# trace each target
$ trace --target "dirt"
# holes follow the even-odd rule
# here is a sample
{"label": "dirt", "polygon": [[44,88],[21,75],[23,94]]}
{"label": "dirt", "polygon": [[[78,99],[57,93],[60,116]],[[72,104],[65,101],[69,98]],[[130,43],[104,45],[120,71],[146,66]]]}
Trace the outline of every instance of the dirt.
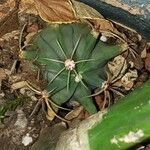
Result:
{"label": "dirt", "polygon": [[[36,102],[33,101],[25,95],[23,95],[18,91],[12,92],[11,88],[11,84],[16,81],[25,80],[29,76],[31,80],[35,80],[35,76],[33,72],[29,69],[30,63],[22,61],[20,64],[20,59],[19,54],[20,56],[19,40],[21,24],[19,24],[20,21],[18,17],[18,5],[16,5],[9,13],[5,14],[2,10],[0,14],[1,15],[0,24],[0,69],[3,69],[6,74],[5,79],[4,77],[1,84],[0,93],[0,105],[5,106],[19,98],[23,103],[23,105],[17,107],[17,109],[13,111],[9,110],[5,115],[6,117],[3,123],[0,123],[0,150],[27,150],[31,148],[31,146],[38,138],[41,130],[50,125],[50,122],[46,119],[45,114],[41,111],[36,115],[29,117],[31,113],[34,108]],[[23,139],[28,133],[32,139],[32,143],[26,146],[22,143]],[[32,15],[26,15],[26,17],[28,22]],[[6,5],[5,0],[0,6],[3,4],[4,9],[6,9],[5,5]],[[33,22],[38,19],[34,18],[36,20],[32,19]],[[7,1],[8,3],[13,1]],[[15,61],[17,63],[14,65]]]}
{"label": "dirt", "polygon": [[[16,5],[13,10],[4,17],[4,19],[0,20],[0,68],[4,70],[6,74],[2,81],[0,89],[0,105],[4,105],[12,102],[12,101],[20,99],[24,103],[18,106],[15,110],[11,111],[11,110],[7,111],[6,116],[3,123],[0,123],[0,150],[27,150],[31,149],[32,145],[33,145],[33,150],[35,146],[34,143],[40,139],[38,138],[52,128],[49,128],[57,122],[61,122],[59,120],[52,122],[48,121],[44,113],[40,108],[38,113],[30,117],[30,115],[34,108],[36,103],[37,102],[30,99],[32,98],[25,93],[21,95],[20,90],[12,91],[11,87],[12,83],[20,81],[24,81],[28,79],[37,85],[41,85],[41,81],[36,79],[38,74],[37,69],[33,71],[32,66],[29,62],[21,60],[19,56],[20,54],[20,46],[24,46],[24,42],[19,43],[20,33],[24,23],[28,23],[23,33],[22,41],[26,40],[25,38],[29,33],[36,32],[41,29],[45,25],[38,16],[33,15],[29,14],[22,14],[18,18],[18,5]],[[134,87],[140,86],[144,82],[149,78],[150,78],[149,73],[149,66],[147,70],[144,66],[144,60],[136,57],[134,61],[136,63],[135,67],[138,71],[139,76],[137,80],[134,85]],[[130,42],[135,43],[141,52],[144,48],[147,41],[139,40],[136,33],[131,33],[131,31],[127,31],[121,27],[117,27],[119,31],[124,33],[130,40]],[[26,146],[22,143],[23,139],[27,134],[32,138],[32,142]],[[139,9],[135,12],[134,10],[133,13],[136,14],[141,13]],[[129,61],[134,59],[132,57],[128,57]],[[97,101],[102,98],[97,96]],[[119,0],[118,3],[120,5]]]}

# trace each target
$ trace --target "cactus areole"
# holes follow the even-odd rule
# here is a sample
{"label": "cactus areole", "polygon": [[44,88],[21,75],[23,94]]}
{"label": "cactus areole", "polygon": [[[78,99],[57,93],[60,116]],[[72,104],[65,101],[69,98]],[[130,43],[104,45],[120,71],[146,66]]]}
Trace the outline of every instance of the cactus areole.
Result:
{"label": "cactus areole", "polygon": [[99,40],[99,34],[95,34],[96,31],[86,24],[80,23],[74,23],[72,24],[50,25],[34,36],[30,43],[32,45],[28,47],[27,46],[26,50],[22,51],[22,57],[26,59],[34,61],[39,66],[44,66],[43,72],[43,76],[46,81],[47,79],[47,86],[45,90],[49,91],[53,91],[51,94],[51,98],[56,104],[60,105],[69,100],[78,100],[85,108],[88,112],[92,114],[97,112],[97,110],[93,102],[93,101],[89,95],[91,95],[91,90],[101,87],[104,81],[101,77],[104,72],[104,67],[109,60],[123,52],[124,48],[123,49],[123,44],[117,45],[108,45],[104,43]]}

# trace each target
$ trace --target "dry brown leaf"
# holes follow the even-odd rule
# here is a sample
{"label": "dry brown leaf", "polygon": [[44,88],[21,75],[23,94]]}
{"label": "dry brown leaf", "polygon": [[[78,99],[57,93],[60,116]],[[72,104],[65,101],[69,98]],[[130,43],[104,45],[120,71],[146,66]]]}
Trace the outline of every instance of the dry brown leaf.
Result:
{"label": "dry brown leaf", "polygon": [[108,63],[108,68],[113,77],[118,76],[120,74],[122,74],[126,71],[127,67],[127,62],[125,58],[121,55],[118,56],[113,59],[113,60]]}
{"label": "dry brown leaf", "polygon": [[0,68],[0,81],[6,78],[6,74],[4,69]]}
{"label": "dry brown leaf", "polygon": [[80,106],[70,112],[65,116],[65,119],[70,120],[71,120],[78,117],[79,115],[83,110],[83,106]]}
{"label": "dry brown leaf", "polygon": [[27,87],[27,82],[25,81],[19,81],[21,82],[13,83],[11,86],[12,91],[23,88],[23,87]]}
{"label": "dry brown leaf", "polygon": [[75,14],[78,19],[85,19],[89,21],[91,21],[89,22],[95,25],[93,26],[97,29],[102,30],[107,30],[114,31],[115,28],[114,27],[112,23],[104,18],[100,13],[91,7],[83,3],[75,1],[76,0],[71,0],[73,8],[74,8]]}
{"label": "dry brown leaf", "polygon": [[6,78],[6,74],[4,70],[5,69],[0,68],[0,89],[1,91],[2,80]]}
{"label": "dry brown leaf", "polygon": [[83,3],[75,1],[76,0],[71,0],[72,5],[75,12],[75,14],[78,19],[84,19],[82,18],[87,19],[102,19],[103,20],[104,19],[102,15],[97,11],[91,7]]}
{"label": "dry brown leaf", "polygon": [[22,13],[23,13],[26,14],[24,13],[31,14],[38,15],[37,9],[36,9],[35,5],[34,0],[22,0],[20,1],[19,10],[19,14]]}
{"label": "dry brown leaf", "polygon": [[77,21],[77,20],[74,13],[72,6],[69,0],[34,0],[35,2],[36,7],[42,19],[46,21],[46,22],[53,23],[65,23],[65,22],[67,23]]}
{"label": "dry brown leaf", "polygon": [[14,0],[8,0],[0,2],[0,22],[2,20],[15,8],[16,4]]}
{"label": "dry brown leaf", "polygon": [[112,34],[110,34],[110,32],[115,33],[118,35],[122,36],[115,28],[111,22],[107,20],[97,11],[91,7],[81,2],[80,2],[73,0],[34,0],[35,2],[36,7],[42,19],[49,23],[64,23],[79,22],[77,21],[83,22],[81,21],[89,23],[95,30],[96,28],[98,32],[102,33],[102,35],[110,37],[115,36]]}
{"label": "dry brown leaf", "polygon": [[18,27],[18,5],[19,3],[17,1],[13,0],[8,0],[2,1],[0,0],[0,37],[7,33],[17,29]]}
{"label": "dry brown leaf", "polygon": [[125,90],[129,91],[127,90],[129,90],[133,87],[134,83],[134,82],[138,77],[137,70],[135,69],[133,70],[129,70],[121,79],[122,86],[126,89]]}
{"label": "dry brown leaf", "polygon": [[48,109],[47,112],[46,118],[51,121],[55,118],[56,115],[55,114],[53,110],[52,109]]}

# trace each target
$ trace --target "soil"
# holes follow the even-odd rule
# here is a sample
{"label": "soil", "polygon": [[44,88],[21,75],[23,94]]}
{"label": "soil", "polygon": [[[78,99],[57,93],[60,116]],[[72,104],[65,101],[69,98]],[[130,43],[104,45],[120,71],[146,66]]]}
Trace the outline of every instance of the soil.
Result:
{"label": "soil", "polygon": [[[23,29],[23,24],[27,23],[23,33],[22,38],[21,47],[25,44],[23,41],[28,40],[26,36],[31,34],[29,33],[37,32],[46,25],[38,16],[27,14],[22,14],[21,17],[18,17],[18,5],[12,10],[13,13],[6,15],[5,19],[0,22],[0,67],[4,72],[4,79],[0,80],[1,84],[0,89],[0,105],[2,106],[10,104],[14,101],[21,101],[21,103],[18,103],[16,109],[8,109],[5,115],[5,118],[1,124],[0,122],[0,150],[29,150],[33,147],[37,147],[34,144],[39,138],[46,131],[50,130],[52,126],[61,121],[56,119],[51,122],[47,119],[44,112],[40,108],[31,118],[30,115],[34,108],[36,103],[26,92],[23,95],[20,91],[20,89],[12,91],[11,85],[16,82],[22,81],[26,81],[28,79],[34,84],[41,86],[42,84],[42,80],[37,79],[38,72],[33,70],[31,63],[20,59],[19,54],[20,56],[19,38],[22,27]],[[135,58],[134,62],[136,63],[135,67],[138,71],[139,75],[134,85],[136,87],[142,85],[149,77],[150,79],[149,71],[145,68],[144,61],[146,57],[142,60],[139,54],[139,58]],[[116,26],[121,33],[125,34],[128,39],[138,47],[140,52],[143,51],[147,42],[143,40],[139,40],[138,35],[121,27]],[[22,142],[23,142],[23,138],[28,135],[32,137],[32,141],[29,145],[25,146]],[[134,59],[129,57],[129,61]],[[149,49],[149,47],[146,48]]]}

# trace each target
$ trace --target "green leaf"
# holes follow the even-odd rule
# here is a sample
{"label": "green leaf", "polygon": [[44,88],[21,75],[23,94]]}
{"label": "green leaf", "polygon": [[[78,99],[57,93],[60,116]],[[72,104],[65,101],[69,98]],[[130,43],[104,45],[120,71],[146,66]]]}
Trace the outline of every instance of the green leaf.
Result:
{"label": "green leaf", "polygon": [[[90,150],[96,150],[100,148],[101,150],[110,149],[112,150],[127,149],[132,146],[145,140],[150,138],[150,91],[150,81],[147,81],[144,85],[143,87],[140,87],[132,92],[121,100],[120,101],[120,102],[111,107],[106,114],[101,122],[96,124],[93,128],[89,130],[89,136]],[[134,133],[138,133],[138,131],[141,132],[141,138],[139,134],[139,139],[132,142],[133,138],[134,138]],[[126,136],[126,141],[128,137],[129,142],[125,142],[125,135]],[[129,136],[132,132],[133,136]],[[124,140],[120,139],[124,138]],[[136,136],[138,137],[138,135],[135,135]]]}

